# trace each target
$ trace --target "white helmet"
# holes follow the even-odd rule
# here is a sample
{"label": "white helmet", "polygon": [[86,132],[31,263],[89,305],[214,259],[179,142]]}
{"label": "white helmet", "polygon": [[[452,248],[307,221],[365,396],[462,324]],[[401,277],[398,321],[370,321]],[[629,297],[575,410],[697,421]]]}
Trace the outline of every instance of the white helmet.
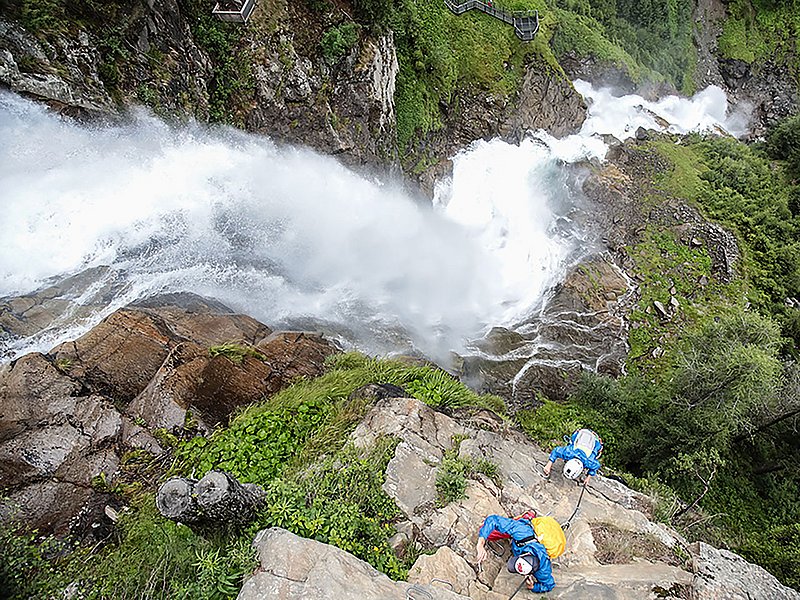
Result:
{"label": "white helmet", "polygon": [[581,461],[577,458],[573,458],[568,461],[564,464],[563,470],[563,474],[567,479],[575,480],[579,477],[583,470],[583,465]]}

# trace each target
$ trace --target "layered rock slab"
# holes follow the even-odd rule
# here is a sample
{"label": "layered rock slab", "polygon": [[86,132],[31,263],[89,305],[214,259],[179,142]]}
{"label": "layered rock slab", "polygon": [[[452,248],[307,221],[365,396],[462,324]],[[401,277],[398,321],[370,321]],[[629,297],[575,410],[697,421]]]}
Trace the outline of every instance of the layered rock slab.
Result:
{"label": "layered rock slab", "polygon": [[[155,435],[159,428],[179,435],[189,426],[192,435],[226,421],[232,411],[272,395],[298,378],[321,375],[325,358],[339,349],[316,333],[272,332],[263,323],[196,299],[188,303],[172,297],[160,302],[118,310],[77,340],[60,345],[49,354],[31,353],[0,367],[0,491],[5,499],[0,504],[0,520],[15,519],[44,532],[61,533],[87,525],[100,532],[94,524],[104,520],[104,503],[111,498],[104,490],[124,478],[120,468],[127,453],[146,451],[155,460],[165,452]],[[210,356],[209,347],[234,341],[253,351],[239,363],[224,356]]]}
{"label": "layered rock slab", "polygon": [[315,598],[321,600],[406,600],[410,597],[423,598],[427,600],[457,600],[465,597],[434,586],[392,580],[369,565],[337,547],[300,537],[284,529],[271,528],[259,532],[254,542],[258,554],[259,566],[255,574],[244,583],[237,600],[262,600],[274,598]]}
{"label": "layered rock slab", "polygon": [[[504,564],[509,552],[507,543],[492,547],[495,553],[479,568],[475,561],[474,549],[479,528],[487,514],[516,515],[532,508],[542,515],[548,514],[563,522],[571,516],[580,495],[580,488],[560,477],[556,471],[549,482],[538,475],[548,457],[523,434],[481,411],[456,420],[414,399],[396,398],[380,401],[352,434],[355,445],[366,447],[385,434],[401,439],[388,466],[384,491],[394,498],[417,533],[416,542],[427,548],[438,548],[433,555],[421,557],[409,573],[409,580],[419,583],[448,582],[454,590],[475,599],[496,600],[508,598],[520,583],[518,576],[508,573]],[[625,531],[652,535],[668,546],[684,543],[677,534],[660,525],[652,523],[642,511],[649,509],[649,499],[614,481],[599,477],[593,479],[582,500],[581,507],[567,531],[567,551],[553,563],[557,586],[547,597],[562,598],[596,597],[601,598],[653,598],[656,590],[666,590],[664,597],[681,597],[668,592],[687,590],[694,578],[690,571],[671,565],[644,561],[621,565],[601,565],[594,555],[596,551],[590,524],[608,524]],[[460,458],[489,460],[497,466],[497,476],[492,479],[480,475],[468,481],[465,499],[437,506],[435,485],[436,474],[446,452],[457,445]]]}

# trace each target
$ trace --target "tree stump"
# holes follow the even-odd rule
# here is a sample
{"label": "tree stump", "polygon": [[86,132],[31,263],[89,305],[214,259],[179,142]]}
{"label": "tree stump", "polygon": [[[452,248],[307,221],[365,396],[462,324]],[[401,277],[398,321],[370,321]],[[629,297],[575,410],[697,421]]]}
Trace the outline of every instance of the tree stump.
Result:
{"label": "tree stump", "polygon": [[197,530],[218,529],[242,526],[253,520],[266,500],[266,491],[256,484],[241,484],[230,474],[220,471],[211,471],[198,481],[185,478],[172,478],[160,486],[156,498],[156,505],[162,515],[174,521],[186,524]]}

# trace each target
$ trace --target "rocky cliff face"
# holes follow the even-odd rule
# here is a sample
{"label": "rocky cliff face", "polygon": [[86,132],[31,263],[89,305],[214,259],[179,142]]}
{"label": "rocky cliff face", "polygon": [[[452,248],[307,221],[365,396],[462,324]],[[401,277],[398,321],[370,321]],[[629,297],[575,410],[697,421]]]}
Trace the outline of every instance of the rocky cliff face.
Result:
{"label": "rocky cliff face", "polygon": [[[553,563],[557,585],[549,598],[672,599],[760,598],[797,599],[800,595],[780,585],[771,575],[734,554],[702,544],[690,544],[676,532],[653,520],[655,501],[609,478],[594,477],[584,493],[556,470],[549,481],[538,476],[548,456],[506,420],[484,409],[460,409],[446,415],[412,398],[375,395],[372,406],[349,438],[354,445],[367,450],[387,437],[399,440],[384,475],[383,489],[402,512],[391,544],[401,556],[419,555],[406,581],[394,582],[346,552],[275,528],[261,532],[255,540],[261,565],[240,591],[240,600],[267,598],[411,598],[505,600],[521,581],[504,570],[509,546],[493,543],[491,559],[479,566],[475,561],[474,548],[479,527],[487,514],[516,515],[532,509],[569,523],[566,552]],[[159,478],[157,457],[168,459],[169,436],[192,436],[224,423],[232,410],[271,395],[297,378],[320,375],[325,357],[338,350],[319,336],[302,333],[276,333],[249,317],[227,313],[194,297],[169,299],[116,312],[83,337],[58,347],[48,354],[31,353],[0,370],[0,485],[7,497],[0,506],[0,518],[18,517],[42,531],[69,532],[94,542],[110,535],[118,503],[112,487],[137,481],[147,487]],[[463,500],[444,501],[436,488],[446,458],[493,465],[469,476]],[[157,469],[138,474],[131,467],[143,452]]]}
{"label": "rocky cliff face", "polygon": [[[385,489],[406,516],[398,525],[394,543],[400,551],[415,546],[425,550],[410,571],[408,582],[394,582],[343,551],[276,529],[263,530],[255,539],[261,566],[243,588],[238,600],[254,600],[271,597],[300,598],[413,598],[507,600],[522,580],[504,569],[510,550],[507,543],[492,544],[490,558],[480,567],[476,564],[474,550],[480,525],[488,514],[512,516],[534,508],[541,515],[551,515],[563,523],[569,519],[580,496],[580,489],[554,472],[551,482],[538,476],[548,456],[488,410],[451,418],[409,397],[380,400],[351,435],[355,445],[367,448],[384,435],[400,439],[386,472]],[[798,599],[800,594],[779,584],[771,575],[733,554],[702,544],[690,544],[666,526],[651,521],[653,501],[615,481],[600,476],[592,480],[569,527],[566,552],[553,562],[556,587],[547,598],[672,599],[767,598]],[[488,460],[498,466],[495,478],[479,475],[469,481],[465,499],[443,505],[437,503],[436,478],[446,452],[455,449],[461,459]]]}
{"label": "rocky cliff face", "polygon": [[[226,56],[211,56],[208,49],[218,42],[207,32],[199,40],[196,9],[192,3],[175,0],[125,0],[91,19],[75,19],[62,27],[35,34],[14,20],[0,18],[0,83],[15,91],[41,100],[69,115],[117,117],[131,104],[145,104],[168,118],[221,119],[286,142],[305,145],[339,157],[349,165],[398,165],[394,97],[398,64],[392,34],[374,35],[360,27],[355,44],[332,56],[321,49],[323,36],[342,24],[331,21],[336,15],[317,13],[304,3],[258,3],[247,27],[227,26],[226,34],[237,40]],[[583,101],[563,75],[541,62],[529,63],[518,91],[500,98],[476,90],[460,90],[456,110],[442,106],[444,128],[418,143],[411,153],[434,164],[419,177],[424,191],[430,192],[434,178],[449,170],[448,157],[475,139],[501,136],[516,140],[528,131],[543,128],[557,136],[577,129],[586,114]]]}
{"label": "rocky cliff face", "polygon": [[18,23],[0,17],[0,82],[12,90],[46,102],[56,109],[67,114],[84,117],[116,117],[131,103],[155,102],[162,112],[179,118],[194,117],[204,121],[208,116],[208,82],[212,75],[212,66],[207,56],[194,42],[186,19],[175,0],[156,0],[151,2],[131,2],[116,14],[105,15],[93,24],[84,24],[78,21],[67,23],[64,30],[36,36]]}
{"label": "rocky cliff face", "polygon": [[[282,141],[308,145],[325,153],[340,154],[350,163],[391,163],[394,156],[394,85],[398,66],[391,34],[375,37],[363,32],[345,55],[332,61],[324,57],[319,44],[324,24],[304,4],[274,5],[259,3],[247,27],[227,24],[227,34],[238,39],[237,45],[215,63],[193,34],[191,3],[174,0],[141,1],[129,0],[114,14],[95,15],[95,20],[68,22],[68,30],[35,35],[16,22],[0,19],[0,83],[15,91],[37,98],[70,115],[118,117],[131,104],[145,104],[168,118],[208,120],[212,111],[226,120]],[[207,18],[213,3],[201,8]],[[218,43],[211,37],[208,44]]]}
{"label": "rocky cliff face", "polygon": [[449,159],[459,151],[474,141],[481,139],[502,138],[516,143],[530,132],[542,129],[557,137],[576,132],[586,118],[586,104],[568,80],[543,61],[535,60],[527,64],[520,87],[514,94],[500,96],[475,93],[465,90],[452,104],[459,106],[457,111],[448,106],[442,107],[444,126],[442,130],[434,132],[418,143],[413,152],[415,156],[428,156],[431,166],[421,171],[418,176],[422,190],[430,196],[436,180],[450,173],[452,166]]}
{"label": "rocky cliff face", "polygon": [[722,31],[722,22],[725,16],[725,4],[719,0],[698,0],[695,10],[695,19],[698,26],[694,30],[694,39],[698,54],[698,62],[695,78],[696,86],[700,89],[710,85],[716,85],[726,90],[734,106],[739,106],[750,118],[750,138],[757,139],[763,137],[768,129],[780,121],[796,113],[800,105],[797,74],[792,72],[785,60],[774,59],[761,63],[749,64],[743,61],[718,57],[717,39]]}
{"label": "rocky cliff face", "polygon": [[[5,497],[0,507],[0,519],[15,515],[41,532],[73,533],[82,538],[104,532],[111,525],[104,506],[114,507],[115,499],[108,491],[119,483],[129,483],[126,466],[139,454],[168,458],[164,440],[173,435],[196,434],[226,422],[231,412],[277,392],[296,378],[320,375],[325,357],[338,349],[315,334],[274,332],[251,318],[226,312],[196,299],[178,304],[173,300],[164,305],[130,308],[112,314],[83,337],[60,346],[45,355],[34,352],[0,368],[0,487]],[[208,348],[227,344],[228,351],[210,352]],[[152,472],[139,483],[151,484]]]}

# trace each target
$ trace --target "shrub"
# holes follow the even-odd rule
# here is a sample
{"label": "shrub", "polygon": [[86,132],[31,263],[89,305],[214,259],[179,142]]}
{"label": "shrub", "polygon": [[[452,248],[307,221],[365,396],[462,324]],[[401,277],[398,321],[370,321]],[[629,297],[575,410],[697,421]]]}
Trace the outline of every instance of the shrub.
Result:
{"label": "shrub", "polygon": [[40,538],[36,531],[30,531],[16,525],[11,521],[6,520],[0,523],[0,579],[2,586],[0,597],[12,600],[43,597],[47,597],[61,589],[69,582],[69,578],[59,571],[58,557],[65,551],[65,544],[49,536]]}
{"label": "shrub", "polygon": [[770,156],[777,159],[785,160],[787,164],[787,170],[789,177],[796,180],[800,178],[800,115],[796,115],[785,120],[769,132],[767,139],[766,149]]}
{"label": "shrub", "polygon": [[334,63],[343,57],[354,47],[358,40],[358,25],[352,22],[346,22],[328,29],[323,35],[321,41],[322,54],[329,63]]}
{"label": "shrub", "polygon": [[437,503],[441,506],[445,506],[451,502],[466,498],[467,479],[479,474],[483,474],[493,480],[496,485],[501,486],[497,465],[484,458],[459,457],[460,444],[466,437],[455,436],[453,440],[453,446],[447,450],[437,470],[435,485],[437,492]]}
{"label": "shrub", "polygon": [[774,527],[763,533],[752,535],[748,541],[736,550],[746,558],[763,566],[786,585],[800,589],[800,523],[790,523],[790,524]]}

